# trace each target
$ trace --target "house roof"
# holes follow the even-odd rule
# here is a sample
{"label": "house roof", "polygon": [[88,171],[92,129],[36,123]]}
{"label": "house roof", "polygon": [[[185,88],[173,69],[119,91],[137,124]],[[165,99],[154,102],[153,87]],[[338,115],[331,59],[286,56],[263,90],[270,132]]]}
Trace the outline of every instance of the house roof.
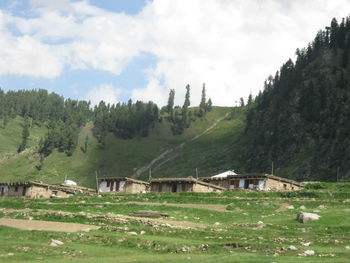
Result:
{"label": "house roof", "polygon": [[288,183],[301,187],[305,186],[303,184],[296,181],[290,179],[284,178],[269,174],[249,173],[245,174],[230,175],[226,177],[205,177],[199,178],[202,180],[207,182],[214,181],[232,179],[270,179],[282,182],[284,182]]}
{"label": "house roof", "polygon": [[182,182],[195,183],[203,185],[217,189],[222,190],[226,190],[225,188],[220,186],[208,183],[192,177],[188,177],[186,178],[159,178],[150,180],[150,183],[167,183]]}
{"label": "house roof", "polygon": [[106,177],[102,178],[98,178],[99,181],[125,181],[134,183],[143,184],[149,185],[149,182],[142,181],[127,177]]}

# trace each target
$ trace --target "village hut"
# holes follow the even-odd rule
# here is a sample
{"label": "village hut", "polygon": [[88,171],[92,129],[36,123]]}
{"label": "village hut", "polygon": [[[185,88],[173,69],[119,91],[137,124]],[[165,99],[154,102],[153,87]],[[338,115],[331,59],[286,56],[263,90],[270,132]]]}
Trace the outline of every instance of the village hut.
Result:
{"label": "village hut", "polygon": [[205,177],[199,178],[203,181],[223,187],[227,189],[246,189],[268,191],[290,191],[299,190],[303,188],[303,184],[292,180],[268,174],[263,174],[254,173],[250,174],[242,174],[228,175],[224,177]]}
{"label": "village hut", "polygon": [[98,179],[99,185],[99,192],[114,192],[133,193],[145,193],[149,191],[149,183],[144,181],[134,179],[126,177],[109,177],[107,178],[100,178]]}
{"label": "village hut", "polygon": [[62,187],[59,185],[51,185],[36,181],[30,181],[26,182],[14,182],[0,183],[0,197],[15,197],[38,198],[62,197],[68,197],[74,195],[75,193],[74,191],[68,188]]}
{"label": "village hut", "polygon": [[192,177],[185,178],[164,178],[154,179],[150,180],[151,191],[154,192],[221,192],[227,189],[220,186],[209,183],[196,179]]}

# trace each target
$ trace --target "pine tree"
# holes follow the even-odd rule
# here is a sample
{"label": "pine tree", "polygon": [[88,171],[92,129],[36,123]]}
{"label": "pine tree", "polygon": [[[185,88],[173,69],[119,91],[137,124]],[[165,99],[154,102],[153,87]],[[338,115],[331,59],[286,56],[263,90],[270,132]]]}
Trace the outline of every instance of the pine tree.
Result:
{"label": "pine tree", "polygon": [[185,99],[184,103],[183,108],[188,108],[190,105],[190,85],[187,85],[186,88],[186,92]]}
{"label": "pine tree", "polygon": [[26,148],[27,144],[27,140],[30,134],[29,129],[29,124],[27,119],[26,118],[24,125],[23,124],[22,137],[22,142],[17,151],[18,151],[18,153],[22,152]]}
{"label": "pine tree", "polygon": [[169,120],[172,121],[174,120],[174,112],[173,110],[174,106],[175,90],[173,89],[171,89],[169,93],[169,95],[167,107],[167,111],[169,115]]}
{"label": "pine tree", "polygon": [[203,83],[201,98],[201,101],[199,106],[200,108],[201,109],[205,111],[206,105],[206,94],[205,83]]}
{"label": "pine tree", "polygon": [[212,111],[212,102],[211,98],[209,98],[207,103],[207,107],[206,108],[208,112]]}

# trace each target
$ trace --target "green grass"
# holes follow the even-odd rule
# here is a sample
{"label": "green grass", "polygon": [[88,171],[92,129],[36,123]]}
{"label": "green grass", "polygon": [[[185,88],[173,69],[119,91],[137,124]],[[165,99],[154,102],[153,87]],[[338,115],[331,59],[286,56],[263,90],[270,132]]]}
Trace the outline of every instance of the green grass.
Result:
{"label": "green grass", "polygon": [[[197,194],[150,193],[143,195],[107,194],[100,198],[94,197],[77,196],[66,199],[32,200],[4,198],[0,199],[0,217],[15,218],[26,218],[30,216],[37,220],[65,222],[75,222],[120,228],[116,232],[104,229],[96,230],[86,233],[70,233],[18,230],[0,226],[0,262],[65,262],[69,260],[73,262],[348,262],[350,252],[344,248],[350,245],[350,220],[349,222],[350,211],[347,199],[325,199],[322,195],[326,189],[319,190],[307,190],[322,198],[281,198],[282,193],[260,193],[240,192]],[[93,219],[87,215],[105,215],[109,213],[127,215],[132,212],[145,209],[169,213],[171,220],[182,221],[205,224],[207,228],[184,229],[145,225],[132,220],[124,223],[113,222],[106,218]],[[160,206],[153,206],[148,203],[135,205],[127,204],[128,201],[161,201],[176,204],[203,203],[203,199],[209,204],[230,204],[231,210],[227,212],[220,212],[207,209]],[[307,213],[319,209],[320,220],[304,224],[298,223],[295,219],[301,205],[305,205]],[[340,184],[327,184],[327,190],[335,195],[349,186]],[[316,256],[301,257],[297,255],[306,250],[315,250]],[[53,247],[48,245],[51,239],[57,239],[64,242],[63,246]],[[284,202],[295,208],[280,212],[276,211]],[[47,210],[72,212],[72,216],[48,213]],[[127,231],[145,232],[145,235],[129,236]],[[262,221],[265,226],[259,230],[257,221]],[[288,250],[290,245],[296,246],[298,251]],[[311,242],[310,247],[302,246],[304,242]],[[3,257],[7,253],[13,253],[15,256]],[[9,212],[2,209],[21,209]],[[318,208],[321,204],[326,208]]]}

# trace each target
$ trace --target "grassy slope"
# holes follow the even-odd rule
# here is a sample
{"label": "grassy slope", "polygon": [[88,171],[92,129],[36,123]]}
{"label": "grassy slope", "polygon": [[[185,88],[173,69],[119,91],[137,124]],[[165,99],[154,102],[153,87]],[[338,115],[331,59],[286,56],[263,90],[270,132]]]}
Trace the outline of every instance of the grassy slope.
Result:
{"label": "grassy slope", "polygon": [[[95,187],[95,171],[104,176],[130,176],[136,168],[142,167],[164,151],[181,143],[186,142],[212,125],[218,119],[223,117],[232,108],[224,107],[214,107],[213,111],[207,114],[204,119],[197,119],[181,136],[172,136],[168,122],[157,123],[147,138],[136,138],[129,140],[118,139],[112,134],[108,135],[105,149],[101,149],[91,132],[91,124],[83,128],[79,136],[79,145],[71,158],[62,153],[56,151],[46,159],[42,171],[37,171],[35,167],[39,162],[39,156],[35,154],[35,150],[17,156],[16,151],[21,139],[21,135],[20,118],[10,122],[6,129],[0,129],[0,156],[11,155],[10,159],[0,163],[0,171],[1,181],[32,180],[40,180],[50,183],[62,182],[66,176],[82,185]],[[241,115],[237,115],[235,120],[224,120],[208,134],[186,145],[182,151],[176,153],[177,157],[160,169],[155,169],[155,175],[161,177],[179,175],[189,175],[197,166],[201,173],[208,173],[217,168],[230,168],[230,158],[229,147],[235,135],[242,127]],[[30,130],[31,134],[29,146],[37,145],[40,137],[45,134],[45,128],[35,127]],[[87,134],[89,138],[88,153],[84,154],[80,149]],[[203,154],[202,158],[197,157],[199,153]]]}
{"label": "grassy slope", "polygon": [[244,116],[243,112],[236,110],[231,117],[222,121],[209,132],[195,140],[186,144],[181,150],[174,152],[166,158],[170,161],[164,163],[160,162],[154,166],[152,174],[155,177],[179,177],[196,176],[195,168],[198,168],[198,176],[209,176],[219,172],[231,169],[238,171],[240,167],[237,162],[239,158],[235,158],[239,155],[239,150],[236,146],[236,139],[242,131],[244,127]]}

